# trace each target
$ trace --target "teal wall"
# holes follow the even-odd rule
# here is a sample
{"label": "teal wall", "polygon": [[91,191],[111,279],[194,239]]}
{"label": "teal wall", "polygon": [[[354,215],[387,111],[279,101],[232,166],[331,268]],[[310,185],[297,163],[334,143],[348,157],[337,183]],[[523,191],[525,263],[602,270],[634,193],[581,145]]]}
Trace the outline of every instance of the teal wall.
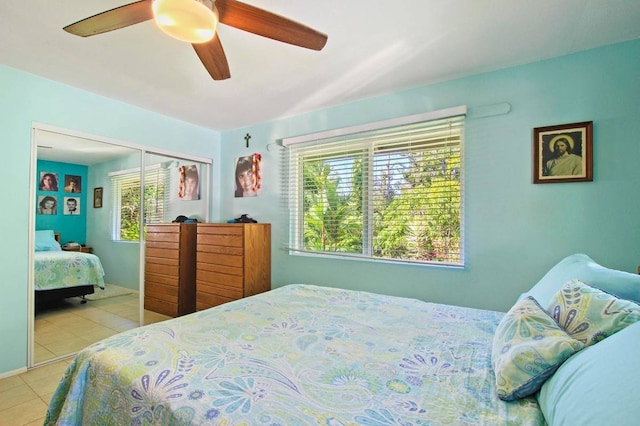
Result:
{"label": "teal wall", "polygon": [[[50,229],[60,233],[62,244],[70,241],[74,241],[82,244],[86,244],[86,227],[88,206],[87,202],[88,198],[89,185],[87,178],[88,167],[83,165],[65,163],[49,161],[38,160],[36,179],[39,181],[41,173],[53,173],[57,175],[58,179],[58,191],[41,191],[36,188],[36,196],[35,200],[37,209],[38,198],[42,196],[55,196],[57,200],[57,213],[54,215],[36,214],[36,225],[35,229],[40,230]],[[65,175],[81,176],[80,193],[68,193],[64,191]],[[77,215],[65,215],[63,206],[65,197],[73,197],[80,200],[80,213]]]}
{"label": "teal wall", "polygon": [[113,216],[112,211],[113,195],[111,189],[111,184],[108,174],[115,171],[141,168],[141,155],[140,150],[124,157],[104,163],[89,166],[89,180],[97,187],[103,187],[103,207],[91,210],[88,216],[87,227],[88,240],[93,248],[93,252],[100,257],[105,273],[105,283],[114,284],[138,290],[139,286],[140,261],[139,263],[140,247],[138,242],[120,241],[113,241],[111,237]]}
{"label": "teal wall", "polygon": [[[30,213],[29,196],[29,133],[32,120],[153,146],[214,158],[212,216],[215,222],[246,213],[273,225],[272,276],[274,287],[294,283],[310,283],[407,296],[430,301],[504,310],[562,257],[577,252],[585,252],[604,265],[633,272],[640,261],[640,173],[638,168],[640,123],[640,39],[554,59],[409,90],[219,134],[0,66],[0,134],[3,144],[3,158],[11,158],[0,171],[1,182],[15,181],[17,185],[3,188],[16,209],[0,209],[2,236],[13,243],[0,248],[3,276],[0,304],[0,374],[26,366],[28,217]],[[384,264],[293,256],[280,248],[289,224],[281,207],[279,151],[266,146],[282,138],[461,105],[469,105],[464,148],[464,231],[466,267],[455,269],[425,266]],[[532,185],[532,131],[534,127],[593,120],[594,124],[594,182]],[[233,198],[233,159],[254,152],[263,153],[263,190],[258,198]],[[508,103],[512,110],[507,114],[481,117],[485,106]],[[244,147],[244,134],[251,133],[251,148]]]}
{"label": "teal wall", "polygon": [[[0,307],[0,375],[19,370],[27,365],[28,293],[29,220],[35,220],[30,182],[32,176],[31,163],[31,128],[35,122],[165,150],[214,159],[213,182],[218,180],[215,164],[219,161],[221,134],[217,132],[193,125],[29,74],[0,65],[0,140],[2,144],[3,165],[0,169],[0,180],[3,184],[3,199],[12,201],[10,207],[0,208],[0,234],[4,240],[12,243],[0,245],[0,267],[2,271]],[[220,204],[213,193],[213,207]],[[105,252],[100,255],[110,256]]]}
{"label": "teal wall", "polygon": [[[554,59],[386,95],[312,113],[230,131],[223,134],[223,160],[221,167],[222,216],[227,219],[247,212],[260,221],[273,223],[273,284],[307,283],[344,287],[418,298],[423,300],[506,311],[519,294],[531,287],[550,267],[569,254],[583,251],[604,265],[633,272],[640,261],[640,80],[640,39]],[[286,213],[281,209],[278,164],[280,152],[266,146],[282,138],[451,107],[464,104],[469,107],[464,144],[464,234],[466,265],[463,269],[313,258],[289,254],[281,248],[288,228]],[[532,185],[532,129],[538,126],[594,121],[594,182]],[[257,198],[232,198],[233,159],[255,151],[263,153],[263,192]],[[481,117],[494,105],[508,103],[512,108],[508,114]],[[241,143],[246,132],[251,134],[252,146],[248,149]]]}

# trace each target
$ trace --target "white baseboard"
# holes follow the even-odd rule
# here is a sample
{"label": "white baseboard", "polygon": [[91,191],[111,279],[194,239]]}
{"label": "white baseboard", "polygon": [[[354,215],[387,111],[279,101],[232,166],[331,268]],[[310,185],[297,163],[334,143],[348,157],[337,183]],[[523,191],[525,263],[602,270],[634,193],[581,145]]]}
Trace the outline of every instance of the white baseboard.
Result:
{"label": "white baseboard", "polygon": [[21,374],[27,372],[27,368],[26,367],[22,367],[22,368],[15,370],[3,373],[0,373],[0,379],[4,379],[12,376]]}

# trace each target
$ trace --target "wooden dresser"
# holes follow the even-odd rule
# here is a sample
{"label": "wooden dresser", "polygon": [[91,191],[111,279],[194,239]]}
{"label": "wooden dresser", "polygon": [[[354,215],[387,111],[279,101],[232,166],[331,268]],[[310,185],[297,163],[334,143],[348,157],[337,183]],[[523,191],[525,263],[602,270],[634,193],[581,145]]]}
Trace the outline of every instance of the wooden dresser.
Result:
{"label": "wooden dresser", "polygon": [[191,313],[195,311],[195,272],[196,250],[196,224],[171,223],[169,224],[156,224],[147,226],[145,257],[145,280],[144,303],[145,309],[174,317]]}
{"label": "wooden dresser", "polygon": [[267,291],[271,289],[271,224],[228,224],[198,223],[197,228],[196,283],[196,310],[202,310],[228,302]]}

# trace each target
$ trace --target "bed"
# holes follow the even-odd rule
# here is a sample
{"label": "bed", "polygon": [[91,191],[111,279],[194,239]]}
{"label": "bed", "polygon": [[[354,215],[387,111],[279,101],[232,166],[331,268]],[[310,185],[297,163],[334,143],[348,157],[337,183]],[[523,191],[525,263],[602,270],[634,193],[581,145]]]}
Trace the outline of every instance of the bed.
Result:
{"label": "bed", "polygon": [[[78,353],[63,376],[49,405],[45,424],[192,425],[462,425],[525,425],[562,424],[554,420],[570,413],[570,424],[590,424],[581,420],[594,420],[594,424],[628,424],[640,415],[634,396],[638,379],[638,361],[613,363],[640,350],[640,329],[628,317],[623,327],[587,349],[572,341],[577,353],[565,357],[551,368],[537,366],[546,376],[530,371],[534,378],[514,387],[528,395],[504,394],[504,354],[510,354],[516,367],[522,359],[510,352],[512,348],[534,346],[548,337],[532,336],[524,345],[508,338],[514,324],[524,324],[519,304],[541,305],[569,284],[556,284],[553,292],[543,278],[506,313],[431,303],[364,292],[299,284],[290,285],[193,314],[131,330],[98,342]],[[607,394],[585,395],[584,382],[595,381],[598,359],[609,376],[614,368],[627,368],[629,376],[614,375],[608,380],[624,391],[625,380],[633,384],[626,398],[617,389]],[[623,277],[635,287],[630,294],[640,297],[640,276]],[[604,423],[593,411],[609,403]],[[627,292],[628,283],[618,280],[615,284]],[[577,389],[561,389],[577,381]],[[537,390],[531,390],[532,381],[539,381]],[[589,368],[582,369],[586,352]],[[582,277],[569,274],[570,283]],[[584,407],[580,409],[570,406],[577,401]],[[550,385],[559,376],[565,379]],[[574,339],[566,332],[565,341]]]}
{"label": "bed", "polygon": [[36,305],[38,305],[56,300],[73,297],[82,297],[82,303],[86,302],[84,296],[94,293],[94,286],[104,289],[104,271],[99,258],[93,254],[62,250],[59,243],[59,236],[50,230],[36,231],[36,237],[34,259],[34,284]]}

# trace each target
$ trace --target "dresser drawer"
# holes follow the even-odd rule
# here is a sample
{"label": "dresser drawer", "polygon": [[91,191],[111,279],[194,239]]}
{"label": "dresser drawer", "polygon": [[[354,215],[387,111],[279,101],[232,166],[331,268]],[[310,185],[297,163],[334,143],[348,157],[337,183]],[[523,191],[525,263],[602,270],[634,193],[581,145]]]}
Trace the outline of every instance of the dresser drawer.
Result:
{"label": "dresser drawer", "polygon": [[238,235],[220,235],[198,234],[198,245],[228,246],[231,247],[243,247],[243,238],[242,234]]}
{"label": "dresser drawer", "polygon": [[243,276],[243,268],[231,266],[223,265],[208,263],[198,263],[197,269],[201,271],[205,271],[216,272],[225,274]]}
{"label": "dresser drawer", "polygon": [[242,289],[244,282],[243,275],[233,275],[199,269],[196,272],[196,280],[209,283],[232,287]]}
{"label": "dresser drawer", "polygon": [[147,240],[145,243],[146,250],[151,249],[149,248],[158,249],[168,249],[177,251],[181,248],[179,242],[165,241],[159,241]]}
{"label": "dresser drawer", "polygon": [[197,252],[215,254],[226,254],[231,255],[242,256],[245,248],[241,247],[219,245],[197,244]]}
{"label": "dresser drawer", "polygon": [[196,280],[196,289],[197,297],[200,297],[201,294],[208,294],[224,296],[224,297],[241,298],[244,296],[242,287],[232,286],[225,284],[217,283],[208,281]]}
{"label": "dresser drawer", "polygon": [[219,254],[204,252],[197,252],[197,267],[199,270],[201,264],[211,264],[227,266],[241,268],[244,266],[244,256],[231,255]]}
{"label": "dresser drawer", "polygon": [[177,285],[173,284],[168,284],[151,281],[145,281],[145,298],[153,298],[166,301],[168,302],[177,303],[178,299],[178,289]]}
{"label": "dresser drawer", "polygon": [[169,223],[165,224],[150,224],[146,225],[147,237],[152,236],[154,237],[158,235],[165,234],[174,234],[179,236],[181,229],[180,223]]}
{"label": "dresser drawer", "polygon": [[157,274],[166,275],[174,277],[179,277],[179,269],[177,265],[171,265],[160,263],[156,263],[152,262],[153,258],[147,258],[145,265],[145,276],[148,274]]}
{"label": "dresser drawer", "polygon": [[198,293],[196,304],[196,310],[200,311],[211,307],[216,306],[236,300],[242,297],[227,297],[219,295],[202,293]]}
{"label": "dresser drawer", "polygon": [[150,297],[145,297],[144,308],[147,310],[155,312],[169,316],[174,317],[178,316],[178,305],[174,302],[168,302],[163,300],[157,299]]}
{"label": "dresser drawer", "polygon": [[180,256],[180,252],[178,249],[156,248],[147,246],[145,250],[145,256],[147,257],[167,259],[173,259],[177,260]]}
{"label": "dresser drawer", "polygon": [[159,284],[178,288],[178,282],[175,276],[150,272],[145,272],[145,286],[148,287],[148,283]]}
{"label": "dresser drawer", "polygon": [[197,228],[198,239],[202,235],[244,235],[244,228],[242,225],[224,224],[199,224]]}

